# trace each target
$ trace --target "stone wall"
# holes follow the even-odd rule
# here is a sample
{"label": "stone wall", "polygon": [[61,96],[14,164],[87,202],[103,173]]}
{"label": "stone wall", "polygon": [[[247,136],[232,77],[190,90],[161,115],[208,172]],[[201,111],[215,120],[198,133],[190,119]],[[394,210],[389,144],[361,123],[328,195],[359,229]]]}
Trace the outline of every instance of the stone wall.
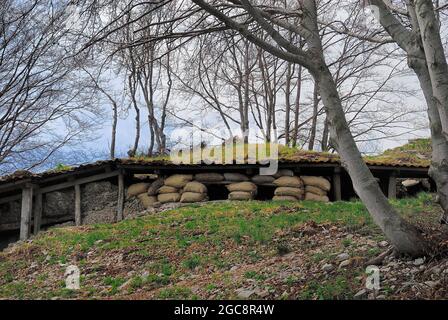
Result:
{"label": "stone wall", "polygon": [[[117,208],[118,189],[117,185],[107,181],[85,184],[81,188],[81,198],[82,220],[82,224],[107,223],[114,222]],[[43,196],[43,209],[42,222],[43,226],[70,221],[74,221],[75,196],[73,188],[70,189],[48,193]],[[21,205],[19,201],[9,203],[0,205],[0,231],[9,230],[18,230],[20,223],[20,213]],[[137,200],[132,199],[125,202],[124,217],[137,211],[143,211],[144,209]]]}

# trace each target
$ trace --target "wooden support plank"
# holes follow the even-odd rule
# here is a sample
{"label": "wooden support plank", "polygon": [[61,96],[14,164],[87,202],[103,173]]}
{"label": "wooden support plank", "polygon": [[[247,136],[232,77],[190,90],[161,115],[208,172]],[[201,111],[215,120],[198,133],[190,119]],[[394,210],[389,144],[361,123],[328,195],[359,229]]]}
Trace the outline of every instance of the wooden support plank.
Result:
{"label": "wooden support plank", "polygon": [[76,226],[80,226],[82,223],[81,201],[81,186],[78,184],[76,184],[75,187],[75,224]]}
{"label": "wooden support plank", "polygon": [[397,186],[396,173],[394,172],[389,175],[388,184],[388,198],[391,199],[396,199],[397,190]]}
{"label": "wooden support plank", "polygon": [[35,197],[35,206],[33,211],[34,213],[34,226],[33,231],[34,235],[36,235],[40,232],[41,226],[42,217],[43,205],[43,197],[42,193],[37,193]]}
{"label": "wooden support plank", "polygon": [[340,168],[335,168],[333,176],[333,190],[334,200],[337,201],[341,201],[342,199],[341,180],[341,172]]}
{"label": "wooden support plank", "polygon": [[118,176],[118,193],[117,210],[116,222],[123,220],[123,215],[125,196],[125,195],[124,174],[121,170]]}
{"label": "wooden support plank", "polygon": [[20,235],[20,240],[27,240],[30,236],[30,225],[32,213],[33,201],[33,187],[29,185],[25,185],[22,190],[22,201],[21,212]]}

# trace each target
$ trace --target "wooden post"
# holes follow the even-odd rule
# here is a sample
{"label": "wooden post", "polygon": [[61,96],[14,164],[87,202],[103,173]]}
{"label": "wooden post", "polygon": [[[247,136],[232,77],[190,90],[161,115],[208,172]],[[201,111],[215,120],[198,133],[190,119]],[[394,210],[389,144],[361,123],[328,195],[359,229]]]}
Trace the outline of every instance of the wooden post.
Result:
{"label": "wooden post", "polygon": [[33,199],[33,185],[25,185],[22,190],[22,199],[21,212],[20,235],[20,240],[27,240],[30,236],[30,224],[32,215]]}
{"label": "wooden post", "polygon": [[38,192],[35,197],[34,219],[34,226],[33,231],[34,235],[36,235],[40,232],[41,226],[42,217],[43,205],[43,194]]}
{"label": "wooden post", "polygon": [[333,189],[334,201],[340,201],[342,200],[341,183],[341,171],[340,167],[336,167],[334,170],[333,179]]}
{"label": "wooden post", "polygon": [[396,177],[396,173],[394,172],[392,172],[389,177],[388,182],[388,198],[391,199],[396,199],[397,189],[396,183],[397,185]]}
{"label": "wooden post", "polygon": [[82,223],[81,201],[81,188],[79,184],[77,184],[73,187],[75,187],[75,224],[76,226],[80,226]]}
{"label": "wooden post", "polygon": [[125,193],[124,178],[124,174],[121,170],[118,176],[118,193],[117,210],[116,222],[123,220],[124,201]]}

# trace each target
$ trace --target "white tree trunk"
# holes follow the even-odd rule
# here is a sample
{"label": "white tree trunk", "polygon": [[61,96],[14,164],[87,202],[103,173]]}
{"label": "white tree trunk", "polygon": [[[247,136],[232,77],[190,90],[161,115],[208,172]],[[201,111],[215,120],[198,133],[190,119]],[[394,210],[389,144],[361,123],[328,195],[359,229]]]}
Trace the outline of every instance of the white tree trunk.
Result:
{"label": "white tree trunk", "polygon": [[351,178],[354,188],[369,212],[375,222],[382,230],[391,243],[400,253],[415,256],[423,255],[426,250],[425,242],[417,229],[404,220],[389,203],[361,156],[354,139],[348,127],[337,90],[333,79],[327,67],[322,65],[320,72],[315,75],[319,84],[322,99],[327,113],[330,129],[332,144],[337,150],[341,158],[342,164],[347,170]]}
{"label": "white tree trunk", "polygon": [[431,79],[434,102],[439,112],[443,133],[448,138],[448,67],[445,56],[444,50],[441,39],[439,26],[434,12],[434,8],[431,0],[415,0],[415,10],[420,30],[422,43],[425,53],[430,79]]}

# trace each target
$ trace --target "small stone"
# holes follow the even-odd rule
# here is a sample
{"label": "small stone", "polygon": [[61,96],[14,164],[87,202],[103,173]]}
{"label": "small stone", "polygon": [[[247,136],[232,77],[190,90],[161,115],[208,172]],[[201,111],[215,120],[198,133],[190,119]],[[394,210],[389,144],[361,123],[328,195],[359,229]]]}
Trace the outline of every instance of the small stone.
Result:
{"label": "small stone", "polygon": [[363,289],[359,291],[354,295],[355,300],[356,299],[364,298],[365,297],[367,293],[366,289]]}
{"label": "small stone", "polygon": [[334,268],[335,267],[331,264],[327,263],[323,265],[321,269],[326,272],[329,272],[333,270]]}
{"label": "small stone", "polygon": [[425,260],[424,258],[418,258],[417,260],[416,258],[413,262],[413,263],[415,266],[419,266],[423,264],[424,264]]}
{"label": "small stone", "polygon": [[438,281],[427,281],[423,283],[426,283],[424,284],[431,288],[433,288],[437,286],[440,282]]}
{"label": "small stone", "polygon": [[383,248],[388,246],[390,244],[386,241],[382,241],[378,243],[378,246]]}
{"label": "small stone", "polygon": [[238,298],[243,299],[247,299],[251,297],[255,292],[256,291],[249,289],[245,288],[241,288],[236,290],[237,296]]}
{"label": "small stone", "polygon": [[238,268],[238,266],[232,266],[230,269],[230,271],[236,271]]}
{"label": "small stone", "polygon": [[350,260],[345,260],[341,262],[339,266],[339,268],[343,268],[349,266],[350,264]]}
{"label": "small stone", "polygon": [[340,254],[336,257],[336,260],[339,262],[346,260],[350,258],[349,254],[345,253],[342,253]]}
{"label": "small stone", "polygon": [[386,298],[386,296],[384,295],[379,295],[375,298],[378,300],[385,300]]}
{"label": "small stone", "polygon": [[256,291],[255,289],[255,293],[258,297],[263,298],[267,297],[269,294],[270,293],[266,290],[257,289]]}

